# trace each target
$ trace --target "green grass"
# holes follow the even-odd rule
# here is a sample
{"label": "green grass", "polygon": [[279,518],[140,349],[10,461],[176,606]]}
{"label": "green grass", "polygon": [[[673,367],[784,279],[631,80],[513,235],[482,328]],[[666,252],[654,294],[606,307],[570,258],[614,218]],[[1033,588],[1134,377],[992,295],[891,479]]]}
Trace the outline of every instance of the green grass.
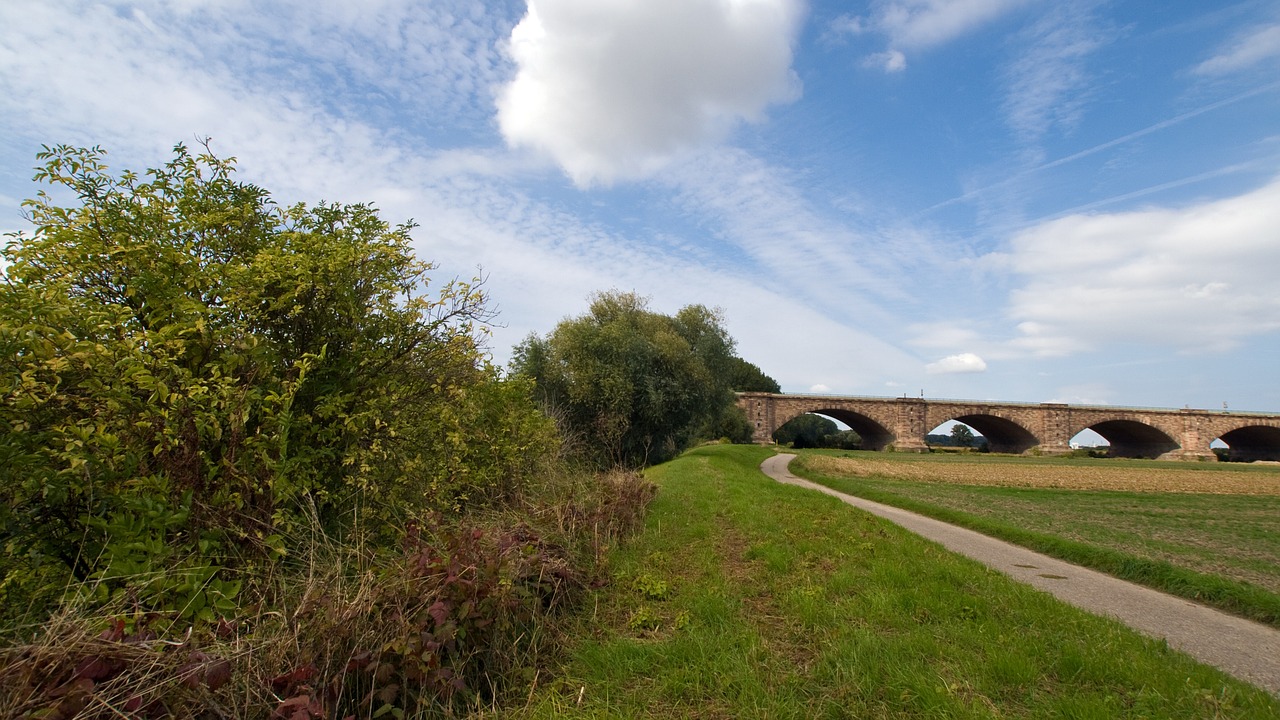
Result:
{"label": "green grass", "polygon": [[[1280,497],[1189,493],[1153,493],[960,485],[876,476],[850,477],[817,474],[805,468],[803,456],[792,464],[792,471],[839,491],[907,509],[1174,594],[1208,604],[1280,628]],[[993,462],[1032,469],[1046,460],[1031,458],[985,458],[974,454],[964,462]],[[1185,465],[1151,462],[1143,471],[1154,473],[1179,473]],[[875,459],[923,463],[919,456],[878,454]],[[1109,461],[1085,460],[1084,464]]]}
{"label": "green grass", "polygon": [[770,481],[757,470],[768,449],[716,445],[700,449],[648,472],[660,488],[643,532],[614,557],[613,583],[595,592],[594,611],[582,619],[577,642],[552,678],[541,677],[526,707],[507,713],[516,717],[627,718],[714,717],[733,718],[1280,717],[1277,700],[1106,619],[1088,615],[829,497]]}

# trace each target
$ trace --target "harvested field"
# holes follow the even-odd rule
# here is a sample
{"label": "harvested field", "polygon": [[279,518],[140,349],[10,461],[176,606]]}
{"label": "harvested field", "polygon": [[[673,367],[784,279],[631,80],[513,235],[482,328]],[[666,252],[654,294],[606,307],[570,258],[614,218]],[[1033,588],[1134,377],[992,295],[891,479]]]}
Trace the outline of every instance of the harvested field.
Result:
{"label": "harvested field", "polygon": [[[1201,465],[1172,462],[970,455],[954,456],[802,451],[792,470],[841,491],[920,512],[1072,561],[1251,617],[1280,627],[1280,473],[1273,467],[1224,464]],[[1185,578],[1178,570],[1203,574],[1203,578]],[[1150,565],[1167,562],[1173,571]],[[1246,585],[1223,586],[1218,579]]]}
{"label": "harvested field", "polygon": [[1211,470],[1197,470],[1174,466],[1166,470],[1149,466],[1125,467],[1123,461],[1117,461],[1117,467],[1103,467],[1098,464],[1086,466],[1040,463],[1033,459],[1015,463],[994,463],[978,461],[956,462],[924,462],[866,457],[836,457],[824,455],[806,455],[804,465],[816,473],[862,477],[875,476],[962,485],[1140,492],[1161,492],[1280,496],[1280,473],[1224,470],[1221,466]]}

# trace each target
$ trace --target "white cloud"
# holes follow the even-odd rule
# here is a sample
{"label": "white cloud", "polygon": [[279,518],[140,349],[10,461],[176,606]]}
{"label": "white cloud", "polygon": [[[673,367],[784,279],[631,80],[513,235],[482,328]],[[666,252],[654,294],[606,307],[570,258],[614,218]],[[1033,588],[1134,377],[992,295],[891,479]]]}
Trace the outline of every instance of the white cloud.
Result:
{"label": "white cloud", "polygon": [[528,0],[528,13],[511,33],[510,51],[519,68],[515,77],[501,92],[497,102],[499,126],[509,144],[548,153],[579,186],[647,177],[679,153],[720,138],[741,120],[758,121],[769,104],[793,100],[798,95],[799,81],[791,70],[792,45],[804,11],[800,0]]}
{"label": "white cloud", "polygon": [[868,57],[866,65],[882,67],[888,72],[902,71],[906,65],[904,50],[917,51],[943,44],[974,30],[1033,0],[882,0],[873,5],[872,12],[866,17],[841,16],[832,27],[832,31],[858,35],[871,29],[885,36],[889,46],[887,50]]}
{"label": "white cloud", "polygon": [[987,369],[987,364],[981,357],[972,353],[963,353],[945,357],[935,362],[926,365],[926,373],[933,374],[982,373]]}
{"label": "white cloud", "polygon": [[1025,143],[1034,143],[1055,126],[1069,132],[1078,123],[1089,85],[1089,78],[1084,67],[1087,57],[1110,40],[1110,33],[1099,28],[1092,20],[1090,3],[1064,3],[1056,6],[1021,34],[1028,48],[1006,71],[1008,94],[1004,105],[1009,124],[1018,139]]}
{"label": "white cloud", "polygon": [[875,25],[889,35],[894,45],[910,48],[924,48],[939,45],[963,35],[1019,6],[1026,4],[1027,0],[893,0],[879,4]]}
{"label": "white cloud", "polygon": [[890,73],[903,71],[906,67],[906,59],[904,54],[898,50],[889,50],[884,52],[872,54],[866,58],[865,65],[872,67],[880,67],[886,72]]}
{"label": "white cloud", "polygon": [[1276,242],[1276,228],[1280,226],[1280,182],[1280,178],[1263,187],[1238,197],[1206,202],[1182,209],[1150,209],[1115,214],[1075,215],[1044,223],[1019,234],[1013,241],[1009,267],[1026,281],[1012,295],[1008,313],[1019,325],[1013,347],[1039,355],[1064,355],[1111,342],[1152,344],[1186,351],[1231,349],[1245,338],[1280,331],[1280,288],[1274,268],[1280,267],[1280,243]]}
{"label": "white cloud", "polygon": [[808,392],[815,394],[823,394],[830,393],[831,388],[824,384],[817,384],[810,386]]}
{"label": "white cloud", "polygon": [[1237,38],[1230,46],[1225,48],[1216,55],[1198,65],[1195,69],[1196,73],[1204,75],[1220,75],[1245,69],[1267,59],[1280,56],[1280,24],[1271,24]]}
{"label": "white cloud", "polygon": [[844,35],[859,35],[866,31],[864,24],[863,19],[857,16],[846,14],[838,17],[829,23],[827,30],[824,36],[828,38],[834,38]]}

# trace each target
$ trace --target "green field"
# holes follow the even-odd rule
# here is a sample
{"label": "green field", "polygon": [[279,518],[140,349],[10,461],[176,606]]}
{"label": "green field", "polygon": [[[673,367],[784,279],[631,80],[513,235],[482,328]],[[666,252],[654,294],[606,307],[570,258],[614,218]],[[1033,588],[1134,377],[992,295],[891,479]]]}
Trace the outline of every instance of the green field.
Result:
{"label": "green field", "polygon": [[660,488],[643,532],[615,556],[611,584],[598,590],[560,667],[538,680],[524,707],[504,714],[517,717],[946,718],[1280,717],[1278,700],[1106,619],[1088,615],[827,496],[772,482],[757,470],[769,449],[735,446],[704,447],[648,472]]}
{"label": "green field", "polygon": [[[1280,495],[1221,493],[1224,488],[1258,492],[1269,489],[1280,475],[1276,468],[1234,465],[1204,466],[1178,463],[1012,458],[806,451],[792,465],[792,471],[843,492],[909,509],[1209,604],[1280,627]],[[1179,492],[1073,489],[1073,481],[1093,487],[1107,484],[1183,489]],[[1217,483],[1202,488],[1203,477]],[[1210,487],[1220,492],[1189,492]]]}

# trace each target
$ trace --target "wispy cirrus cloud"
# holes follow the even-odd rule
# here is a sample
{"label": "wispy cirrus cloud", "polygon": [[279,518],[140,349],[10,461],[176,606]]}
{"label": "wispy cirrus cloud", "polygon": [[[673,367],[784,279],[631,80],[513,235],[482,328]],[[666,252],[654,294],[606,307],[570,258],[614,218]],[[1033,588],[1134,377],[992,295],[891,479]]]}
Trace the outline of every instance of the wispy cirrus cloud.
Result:
{"label": "wispy cirrus cloud", "polygon": [[[1078,124],[1089,96],[1091,78],[1086,68],[1088,57],[1111,40],[1114,34],[1095,20],[1093,2],[1065,2],[1056,5],[1019,34],[1015,42],[1023,48],[1005,71],[1006,97],[1003,105],[1008,123],[1016,138],[1025,146],[1033,146],[1054,128],[1068,133]],[[1035,162],[1041,162],[1040,153],[1033,151]]]}
{"label": "wispy cirrus cloud", "polygon": [[1034,175],[1050,169],[1057,168],[1133,142],[1175,126],[1210,112],[1280,89],[1280,82],[1272,82],[1184,112],[1140,129],[1055,159],[1030,167],[988,184],[980,185],[925,209],[922,215],[950,206],[980,198],[988,193],[1026,182]]}
{"label": "wispy cirrus cloud", "polygon": [[1035,0],[882,0],[873,4],[869,13],[863,16],[842,15],[829,25],[828,34],[834,36],[873,33],[885,37],[888,46],[885,51],[869,55],[864,64],[871,66],[879,66],[888,72],[897,72],[906,69],[907,52],[920,51],[952,41],[1022,6],[1029,4]]}
{"label": "wispy cirrus cloud", "polygon": [[[721,263],[740,264],[758,277],[758,282],[798,295],[833,317],[858,317],[867,322],[887,322],[890,306],[911,303],[917,295],[916,284],[936,271],[946,273],[945,254],[933,246],[929,235],[898,227],[858,227],[850,217],[835,217],[809,199],[804,183],[787,171],[737,148],[715,148],[694,155],[672,166],[662,179],[680,206],[706,224],[726,247],[717,250]],[[839,277],[839,283],[814,283],[814,277]]]}
{"label": "wispy cirrus cloud", "polygon": [[1220,48],[1217,54],[1196,66],[1194,72],[1201,75],[1222,75],[1247,69],[1266,61],[1280,58],[1280,23],[1264,26],[1240,35],[1224,47]]}

